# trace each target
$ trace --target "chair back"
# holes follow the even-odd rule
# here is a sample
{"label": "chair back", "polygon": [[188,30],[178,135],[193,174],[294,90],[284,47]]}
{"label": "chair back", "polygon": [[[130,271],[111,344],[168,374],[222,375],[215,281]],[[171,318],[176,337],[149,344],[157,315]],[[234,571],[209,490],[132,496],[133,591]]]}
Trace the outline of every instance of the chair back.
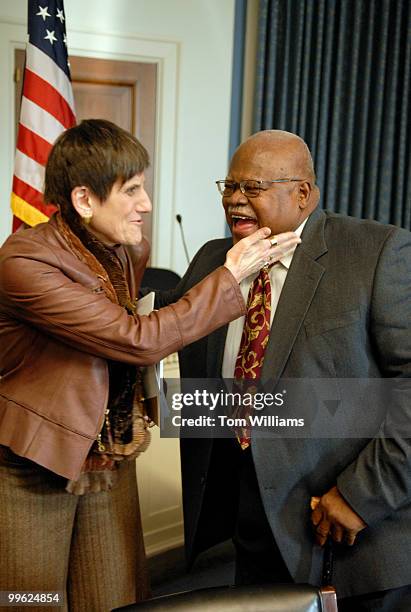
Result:
{"label": "chair back", "polygon": [[175,288],[181,278],[176,272],[168,269],[147,267],[145,270],[141,283],[141,287],[147,287],[156,290],[167,290]]}
{"label": "chair back", "polygon": [[116,612],[142,612],[146,611],[169,612],[323,612],[337,612],[337,606],[335,590],[331,587],[318,588],[308,585],[280,584],[278,585],[257,585],[232,587],[228,586],[207,588],[157,597],[134,605],[118,608]]}

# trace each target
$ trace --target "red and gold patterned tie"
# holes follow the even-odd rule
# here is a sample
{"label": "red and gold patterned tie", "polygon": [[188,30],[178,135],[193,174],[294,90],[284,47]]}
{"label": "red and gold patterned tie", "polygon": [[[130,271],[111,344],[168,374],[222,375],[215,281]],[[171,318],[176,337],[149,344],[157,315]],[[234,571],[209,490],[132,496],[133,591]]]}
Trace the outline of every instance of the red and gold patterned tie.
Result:
{"label": "red and gold patterned tie", "polygon": [[[234,379],[256,379],[260,377],[264,360],[265,350],[269,340],[271,307],[271,287],[268,267],[263,267],[250,288],[247,304],[247,311],[241,341],[234,372]],[[236,429],[237,438],[243,450],[250,446],[250,425],[246,427]],[[243,406],[236,416],[248,419],[251,410]]]}

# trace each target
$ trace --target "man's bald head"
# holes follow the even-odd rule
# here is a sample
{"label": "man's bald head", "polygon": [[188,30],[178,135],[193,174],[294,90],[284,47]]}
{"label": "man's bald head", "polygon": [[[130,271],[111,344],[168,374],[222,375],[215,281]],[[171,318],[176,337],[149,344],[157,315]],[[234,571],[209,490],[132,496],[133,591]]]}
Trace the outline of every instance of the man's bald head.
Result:
{"label": "man's bald head", "polygon": [[282,172],[282,176],[272,178],[292,178],[296,177],[308,179],[314,186],[316,180],[313,162],[311,154],[307,145],[303,139],[297,135],[283,130],[265,130],[256,133],[244,141],[238,148],[234,154],[233,159],[238,156],[243,157],[243,156],[254,159],[259,157],[266,158],[271,156],[276,158],[281,157],[281,162],[277,169]]}

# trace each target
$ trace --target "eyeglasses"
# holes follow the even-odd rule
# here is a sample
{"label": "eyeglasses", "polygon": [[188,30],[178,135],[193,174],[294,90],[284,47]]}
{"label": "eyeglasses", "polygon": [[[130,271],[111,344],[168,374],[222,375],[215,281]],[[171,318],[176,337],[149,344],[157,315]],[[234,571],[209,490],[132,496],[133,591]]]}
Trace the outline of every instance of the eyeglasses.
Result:
{"label": "eyeglasses", "polygon": [[255,180],[251,179],[242,181],[238,183],[230,180],[220,180],[216,181],[217,188],[222,196],[231,196],[236,191],[238,187],[243,194],[248,197],[255,197],[259,195],[261,191],[267,190],[272,183],[276,183],[299,182],[307,179],[295,178],[282,178],[284,179],[266,180]]}

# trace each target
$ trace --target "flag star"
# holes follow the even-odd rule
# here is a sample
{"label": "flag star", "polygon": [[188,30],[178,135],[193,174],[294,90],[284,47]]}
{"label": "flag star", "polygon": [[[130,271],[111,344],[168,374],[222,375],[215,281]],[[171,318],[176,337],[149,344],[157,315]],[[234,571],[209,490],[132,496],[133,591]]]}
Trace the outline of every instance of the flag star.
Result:
{"label": "flag star", "polygon": [[63,10],[57,9],[57,18],[60,19],[61,23],[63,23],[65,19],[64,15]]}
{"label": "flag star", "polygon": [[63,35],[63,41],[66,46],[67,46],[67,38],[65,32]]}
{"label": "flag star", "polygon": [[44,7],[41,7],[39,4],[38,6],[39,12],[35,15],[40,16],[44,19],[42,20],[45,21],[47,17],[51,17],[51,14],[48,13],[48,6]]}
{"label": "flag star", "polygon": [[44,38],[45,40],[49,40],[52,45],[53,45],[54,42],[58,40],[55,36],[55,31],[49,31],[47,28],[46,30],[47,34]]}

